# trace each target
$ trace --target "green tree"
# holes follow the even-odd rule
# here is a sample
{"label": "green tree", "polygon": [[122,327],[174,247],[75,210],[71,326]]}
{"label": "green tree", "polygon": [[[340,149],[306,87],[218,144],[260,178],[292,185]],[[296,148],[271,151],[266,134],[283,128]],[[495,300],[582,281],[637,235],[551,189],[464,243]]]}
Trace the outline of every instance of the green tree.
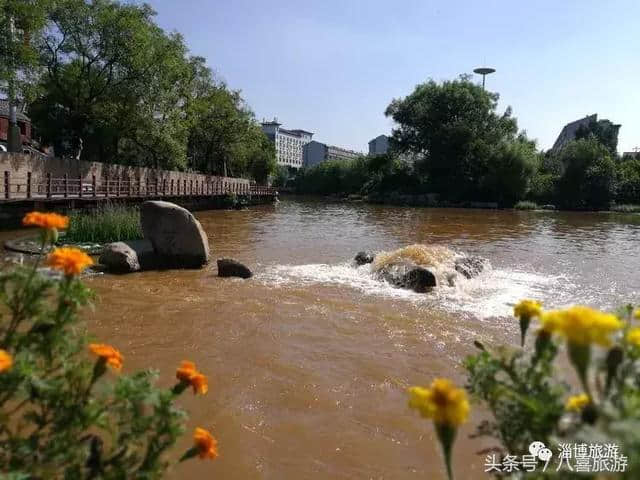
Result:
{"label": "green tree", "polygon": [[[0,0],[0,91],[9,99],[10,111],[17,111],[19,105],[25,105],[34,95],[39,71],[38,52],[35,46],[45,24],[51,0]],[[12,142],[19,143],[19,132],[16,125],[10,125],[9,138],[9,144],[15,148],[19,147]]]}
{"label": "green tree", "polygon": [[181,106],[184,102],[181,85],[188,72],[185,59],[186,49],[180,35],[166,35],[153,21],[154,13],[148,5],[121,4],[110,0],[59,0],[50,14],[47,29],[39,48],[46,71],[40,82],[44,93],[32,106],[31,114],[44,140],[54,144],[57,154],[79,156],[87,159],[109,161],[117,158],[121,162],[168,167],[184,167],[186,162],[186,130]]}
{"label": "green tree", "polygon": [[596,138],[589,138],[572,141],[559,152],[559,159],[564,167],[563,173],[558,181],[556,194],[559,204],[566,208],[576,209],[593,208],[597,209],[608,208],[615,195],[616,168],[615,163],[606,147],[600,143]]}
{"label": "green tree", "polygon": [[581,125],[577,130],[575,136],[576,140],[585,138],[593,137],[606,147],[612,156],[617,156],[618,132],[620,126],[614,124],[608,120],[601,120],[599,121],[592,121],[587,125]]}
{"label": "green tree", "polygon": [[487,174],[482,178],[481,185],[484,195],[487,200],[497,201],[500,205],[511,206],[524,197],[529,189],[531,179],[537,167],[538,157],[535,148],[535,143],[527,141],[524,137],[512,142],[503,142],[495,149],[487,164]]}
{"label": "green tree", "polygon": [[496,113],[498,94],[489,92],[471,82],[470,76],[462,76],[458,79],[439,84],[432,80],[417,86],[408,97],[392,100],[385,113],[397,123],[397,128],[393,130],[392,147],[400,151],[420,156],[419,171],[426,176],[431,189],[451,199],[471,199],[478,194],[479,182],[488,172],[488,162],[497,146],[516,139],[517,125],[509,107],[502,115]]}
{"label": "green tree", "polygon": [[631,158],[626,158],[617,164],[617,173],[618,187],[616,199],[618,203],[627,203],[636,204],[640,203],[640,156],[637,155]]}

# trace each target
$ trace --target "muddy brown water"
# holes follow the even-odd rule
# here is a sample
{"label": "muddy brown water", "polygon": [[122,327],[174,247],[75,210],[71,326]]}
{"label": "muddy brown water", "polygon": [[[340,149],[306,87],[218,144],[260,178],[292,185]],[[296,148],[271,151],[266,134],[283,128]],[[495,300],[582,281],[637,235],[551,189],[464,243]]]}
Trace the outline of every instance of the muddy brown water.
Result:
{"label": "muddy brown water", "polygon": [[[250,280],[216,278],[215,261],[203,270],[151,272],[121,276],[101,275],[86,280],[99,296],[94,310],[83,313],[95,338],[115,345],[125,354],[125,371],[150,367],[160,370],[160,384],[172,386],[176,366],[183,359],[192,359],[210,378],[210,391],[205,397],[183,396],[180,402],[189,412],[188,432],[176,452],[189,446],[191,430],[197,425],[210,429],[220,441],[220,457],[214,462],[192,461],[174,467],[169,478],[280,479],[360,479],[445,478],[432,426],[407,408],[405,388],[412,384],[427,384],[438,375],[464,382],[461,360],[472,351],[474,338],[489,343],[517,343],[517,326],[508,316],[514,302],[526,296],[543,300],[548,307],[580,302],[605,309],[640,300],[639,216],[596,213],[525,212],[450,209],[419,209],[286,199],[277,205],[241,211],[210,211],[197,214],[210,239],[213,259],[229,255],[251,266],[256,275]],[[367,266],[356,269],[349,263],[358,250],[388,251],[415,243],[446,246],[455,252],[484,256],[492,266],[478,278],[427,294],[417,294],[392,288],[372,278]],[[484,457],[475,452],[493,444],[467,438],[482,415],[477,409],[468,425],[460,432],[454,455],[456,478],[484,478]],[[2,240],[24,232],[1,232]]]}

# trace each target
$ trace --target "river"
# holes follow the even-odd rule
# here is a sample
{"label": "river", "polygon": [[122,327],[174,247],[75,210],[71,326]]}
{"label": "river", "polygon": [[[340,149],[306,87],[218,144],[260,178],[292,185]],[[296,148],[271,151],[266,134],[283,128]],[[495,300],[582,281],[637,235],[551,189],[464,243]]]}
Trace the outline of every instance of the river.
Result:
{"label": "river", "polygon": [[[204,270],[151,272],[122,276],[98,275],[87,280],[98,295],[95,310],[86,312],[91,332],[98,340],[114,344],[125,354],[125,370],[150,367],[160,369],[162,385],[172,385],[176,366],[183,359],[192,359],[211,379],[207,397],[182,396],[181,403],[190,413],[188,434],[179,447],[187,449],[194,426],[209,428],[220,441],[220,457],[214,462],[190,461],[174,468],[169,478],[280,479],[359,479],[444,478],[441,459],[431,425],[406,407],[406,386],[429,383],[437,375],[465,382],[460,360],[473,351],[474,338],[487,343],[517,343],[518,327],[509,315],[514,302],[525,297],[541,299],[548,308],[580,302],[607,309],[640,299],[640,257],[637,253],[640,216],[602,213],[527,212],[453,209],[422,209],[286,199],[277,205],[238,211],[212,211],[196,213],[210,239],[213,262]],[[476,279],[459,281],[455,287],[444,286],[426,295],[393,288],[372,278],[367,266],[356,269],[350,263],[357,250],[388,251],[415,243],[446,246],[455,252],[484,256],[492,265]],[[484,458],[475,452],[493,443],[467,438],[483,414],[477,410],[459,435],[453,460],[458,478],[484,478]],[[256,276],[249,280],[217,278],[215,257],[231,256],[251,266]]]}

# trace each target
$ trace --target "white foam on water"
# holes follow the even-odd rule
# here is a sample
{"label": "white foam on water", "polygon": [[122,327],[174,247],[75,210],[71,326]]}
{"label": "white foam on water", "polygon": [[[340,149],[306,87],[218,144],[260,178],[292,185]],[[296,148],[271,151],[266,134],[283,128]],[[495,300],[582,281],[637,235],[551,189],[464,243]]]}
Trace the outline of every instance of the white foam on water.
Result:
{"label": "white foam on water", "polygon": [[458,274],[456,283],[453,287],[441,284],[430,293],[417,293],[410,290],[395,287],[377,278],[372,271],[371,265],[356,267],[350,262],[335,264],[277,265],[271,266],[257,276],[257,280],[269,285],[303,287],[318,285],[348,287],[367,295],[407,300],[413,303],[452,312],[466,312],[480,319],[511,316],[513,305],[523,298],[548,299],[550,304],[560,306],[564,303],[571,303],[570,283],[563,276],[551,276],[515,269],[493,269],[489,264],[480,275],[469,280]]}

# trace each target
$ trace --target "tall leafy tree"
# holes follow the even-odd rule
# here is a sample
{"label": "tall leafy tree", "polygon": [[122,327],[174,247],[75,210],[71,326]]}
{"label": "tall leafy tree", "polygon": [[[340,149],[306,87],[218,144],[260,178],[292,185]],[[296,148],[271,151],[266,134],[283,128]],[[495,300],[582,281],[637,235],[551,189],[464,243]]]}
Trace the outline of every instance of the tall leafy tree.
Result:
{"label": "tall leafy tree", "polygon": [[514,141],[518,131],[516,120],[512,117],[510,107],[502,114],[496,113],[498,94],[489,92],[471,82],[470,77],[462,75],[459,79],[439,84],[432,80],[417,86],[413,92],[405,98],[393,100],[384,114],[393,118],[398,126],[393,130],[392,145],[396,150],[419,156],[419,168],[426,176],[431,189],[453,199],[471,199],[478,194],[480,181],[488,172],[488,163],[494,149],[503,142]]}
{"label": "tall leafy tree", "polygon": [[590,138],[575,140],[571,142],[561,150],[559,158],[564,166],[564,171],[557,184],[557,191],[556,196],[560,205],[566,208],[579,209],[587,208],[606,209],[614,197],[616,189],[616,164],[607,148],[591,136]]}
{"label": "tall leafy tree", "polygon": [[607,148],[611,155],[615,156],[617,155],[618,133],[620,126],[614,124],[608,120],[602,120],[598,121],[591,121],[586,125],[582,125],[576,130],[575,139],[580,139],[593,137],[594,138]]}
{"label": "tall leafy tree", "polygon": [[184,141],[186,134],[180,109],[182,102],[179,84],[187,71],[184,57],[186,49],[180,35],[166,35],[153,21],[154,13],[148,5],[139,6],[106,0],[59,0],[50,15],[49,23],[41,44],[41,54],[46,71],[41,81],[45,94],[32,105],[32,114],[44,139],[54,143],[57,153],[104,161],[116,158],[126,161],[165,167],[183,167],[186,161]]}
{"label": "tall leafy tree", "polygon": [[39,71],[38,52],[35,46],[39,35],[46,22],[48,11],[51,5],[51,0],[0,0],[0,93],[9,100],[11,113],[16,113],[19,106],[24,106],[34,95]]}

